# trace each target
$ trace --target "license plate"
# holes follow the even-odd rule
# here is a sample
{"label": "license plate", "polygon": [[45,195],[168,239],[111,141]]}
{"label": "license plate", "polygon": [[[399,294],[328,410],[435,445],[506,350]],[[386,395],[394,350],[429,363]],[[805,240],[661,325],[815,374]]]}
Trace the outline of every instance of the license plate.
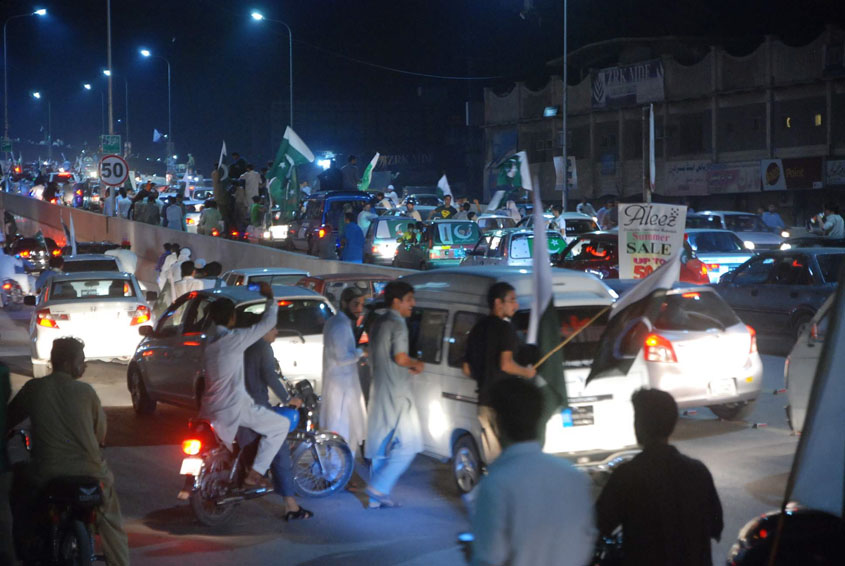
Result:
{"label": "license plate", "polygon": [[180,475],[187,475],[198,476],[200,472],[203,462],[202,458],[196,458],[190,457],[183,459],[180,471]]}
{"label": "license plate", "polygon": [[563,420],[563,428],[594,425],[594,414],[592,405],[584,405],[582,406],[570,407],[561,411],[561,415]]}
{"label": "license plate", "polygon": [[710,385],[711,395],[718,396],[735,396],[737,392],[735,379],[724,379],[711,382]]}
{"label": "license plate", "polygon": [[461,248],[454,248],[453,253],[455,258],[461,258],[465,257],[466,252],[465,249]]}

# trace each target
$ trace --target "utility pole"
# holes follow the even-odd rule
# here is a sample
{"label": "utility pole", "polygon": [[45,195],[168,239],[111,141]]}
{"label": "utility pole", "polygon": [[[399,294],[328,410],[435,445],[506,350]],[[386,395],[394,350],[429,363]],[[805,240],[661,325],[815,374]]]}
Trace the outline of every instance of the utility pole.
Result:
{"label": "utility pole", "polygon": [[568,100],[568,87],[567,89],[568,77],[567,48],[567,35],[568,31],[567,14],[568,9],[567,0],[564,0],[563,47],[562,98],[562,157],[564,173],[564,184],[562,194],[562,207],[564,212],[567,211],[569,185],[567,173],[568,169],[567,124]]}
{"label": "utility pole", "polygon": [[108,77],[108,131],[109,135],[114,135],[113,118],[113,104],[112,81],[112,59],[111,36],[111,19],[110,0],[106,0],[107,6],[107,65],[109,72]]}
{"label": "utility pole", "polygon": [[650,157],[649,144],[649,107],[642,107],[642,180],[643,202],[651,203],[650,177],[650,166],[649,161]]}

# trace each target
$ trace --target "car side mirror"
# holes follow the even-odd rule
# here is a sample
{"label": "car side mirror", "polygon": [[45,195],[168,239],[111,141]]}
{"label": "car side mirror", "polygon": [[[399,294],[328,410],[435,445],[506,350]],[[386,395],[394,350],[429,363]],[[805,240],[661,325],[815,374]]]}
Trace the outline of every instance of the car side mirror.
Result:
{"label": "car side mirror", "polygon": [[146,294],[146,299],[148,302],[152,302],[156,301],[158,297],[158,293],[154,291],[147,291]]}
{"label": "car side mirror", "polygon": [[24,297],[24,304],[28,306],[35,306],[36,304],[36,297],[32,295],[28,295]]}
{"label": "car side mirror", "polygon": [[145,325],[139,327],[138,330],[139,335],[143,336],[144,337],[149,337],[153,336],[154,332],[153,326]]}

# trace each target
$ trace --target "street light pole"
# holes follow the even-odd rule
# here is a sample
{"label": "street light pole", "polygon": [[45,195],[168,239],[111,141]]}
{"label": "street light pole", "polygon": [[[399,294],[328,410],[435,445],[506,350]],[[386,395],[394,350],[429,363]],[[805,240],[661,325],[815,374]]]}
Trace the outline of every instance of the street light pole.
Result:
{"label": "street light pole", "polygon": [[564,174],[564,185],[562,193],[562,209],[567,212],[568,202],[569,183],[567,174],[568,170],[567,125],[568,101],[568,75],[567,52],[567,35],[568,31],[567,12],[568,11],[567,0],[564,0],[563,9],[564,9],[563,32],[563,56],[562,89],[562,155]]}
{"label": "street light pole", "polygon": [[9,131],[8,102],[8,84],[7,45],[7,24],[13,19],[31,16],[42,16],[47,14],[46,9],[40,9],[31,13],[12,16],[6,19],[3,26],[3,58],[4,80],[4,139],[8,139]]}
{"label": "street light pole", "polygon": [[128,80],[124,75],[125,91],[125,126],[126,138],[125,143],[130,144],[129,133],[129,108],[128,85]]}
{"label": "street light pole", "polygon": [[290,110],[289,124],[292,129],[293,125],[294,104],[293,89],[293,69],[292,46],[292,32],[290,27],[284,21],[267,18],[259,12],[253,11],[250,16],[257,21],[267,21],[277,23],[283,25],[287,30],[289,38],[289,88]]}
{"label": "street light pole", "polygon": [[[110,71],[112,67],[111,30],[111,13],[110,6],[111,0],[107,0],[107,67]],[[108,108],[109,136],[114,134],[113,122],[113,99],[112,80],[111,71],[108,75]]]}

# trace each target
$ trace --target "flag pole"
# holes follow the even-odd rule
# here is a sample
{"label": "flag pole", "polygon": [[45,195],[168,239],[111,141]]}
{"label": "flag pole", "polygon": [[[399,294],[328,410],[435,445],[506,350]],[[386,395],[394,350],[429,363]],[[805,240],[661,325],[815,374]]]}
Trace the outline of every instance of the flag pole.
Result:
{"label": "flag pole", "polygon": [[611,305],[608,305],[601,310],[591,319],[584,325],[579,328],[554,348],[546,354],[534,365],[535,369],[539,367],[549,359],[554,354],[561,349],[582,332],[586,328],[611,309]]}

